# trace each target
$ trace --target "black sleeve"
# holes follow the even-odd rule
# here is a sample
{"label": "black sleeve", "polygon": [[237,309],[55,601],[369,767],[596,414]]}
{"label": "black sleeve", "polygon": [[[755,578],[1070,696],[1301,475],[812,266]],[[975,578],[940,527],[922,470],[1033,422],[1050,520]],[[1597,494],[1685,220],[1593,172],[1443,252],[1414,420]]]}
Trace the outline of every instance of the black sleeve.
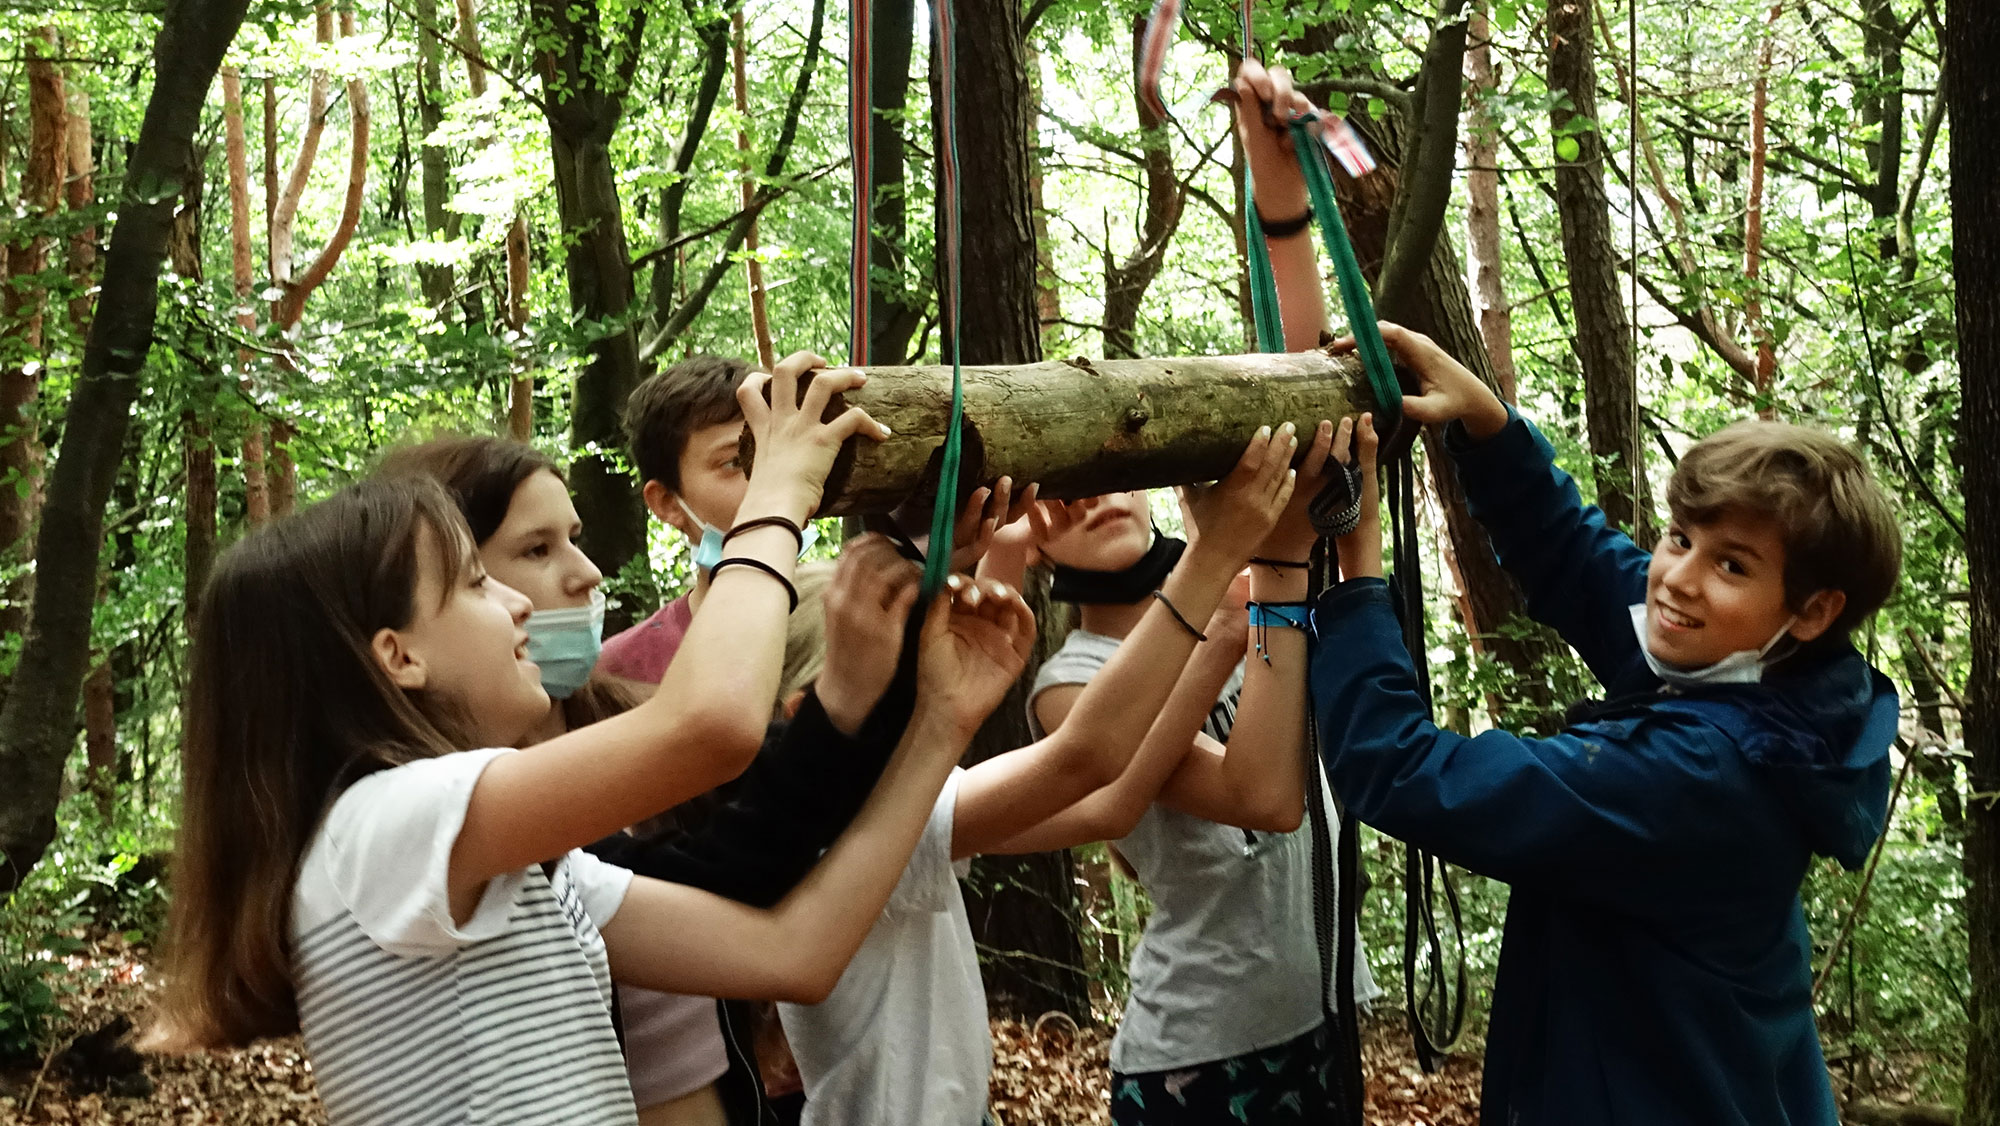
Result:
{"label": "black sleeve", "polygon": [[594,844],[588,850],[600,858],[644,876],[700,888],[757,907],[770,907],[783,898],[806,874],[851,821],[872,790],[908,722],[914,691],[901,675],[855,737],[846,736],[834,727],[814,694],[809,692],[793,721],[772,724],[757,758],[737,781],[734,794],[698,831],[645,840],[620,834]]}

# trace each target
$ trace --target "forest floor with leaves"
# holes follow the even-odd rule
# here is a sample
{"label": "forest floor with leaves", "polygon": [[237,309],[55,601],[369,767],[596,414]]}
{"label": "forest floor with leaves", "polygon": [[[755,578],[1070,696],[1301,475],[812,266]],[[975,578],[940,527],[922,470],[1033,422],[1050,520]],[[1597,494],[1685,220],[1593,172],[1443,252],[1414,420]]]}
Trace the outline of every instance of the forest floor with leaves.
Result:
{"label": "forest floor with leaves", "polygon": [[[238,1051],[143,1057],[149,1092],[115,1093],[123,1081],[104,1074],[119,1071],[118,1048],[94,1051],[87,1035],[122,1017],[135,1020],[156,990],[144,951],[112,935],[98,939],[86,953],[68,959],[58,985],[65,1005],[52,1052],[42,1058],[0,1068],[0,1123],[24,1126],[125,1123],[153,1126],[279,1126],[316,1126],[326,1121],[298,1038],[264,1042]],[[1001,1126],[1078,1126],[1109,1122],[1109,1027],[1079,1029],[1065,1019],[1029,1023],[995,1019],[992,1105]],[[1439,1075],[1425,1076],[1416,1065],[1399,1021],[1392,1016],[1366,1022],[1364,1065],[1369,1095],[1368,1122],[1382,1126],[1473,1126],[1477,1121],[1479,1065],[1475,1056],[1456,1057]],[[82,1052],[70,1047],[79,1036],[86,1036]]]}

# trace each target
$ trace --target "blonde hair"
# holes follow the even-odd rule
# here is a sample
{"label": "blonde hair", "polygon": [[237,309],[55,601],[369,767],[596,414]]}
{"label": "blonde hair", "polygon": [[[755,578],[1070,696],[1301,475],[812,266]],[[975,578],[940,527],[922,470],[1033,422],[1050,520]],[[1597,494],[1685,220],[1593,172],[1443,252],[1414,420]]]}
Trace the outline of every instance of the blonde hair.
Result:
{"label": "blonde hair", "polygon": [[781,713],[791,698],[811,685],[824,669],[826,645],[824,595],[835,566],[831,561],[799,564],[794,575],[794,583],[799,593],[799,603],[788,619],[785,645],[776,704]]}
{"label": "blonde hair", "polygon": [[1775,521],[1785,548],[1784,582],[1787,605],[1796,613],[1815,592],[1831,589],[1844,592],[1847,604],[1828,632],[1843,637],[1887,601],[1900,573],[1902,542],[1891,504],[1857,452],[1826,431],[1777,421],[1747,420],[1729,425],[1695,444],[1679,462],[1668,485],[1667,501],[1675,519],[1700,526],[1733,509]]}

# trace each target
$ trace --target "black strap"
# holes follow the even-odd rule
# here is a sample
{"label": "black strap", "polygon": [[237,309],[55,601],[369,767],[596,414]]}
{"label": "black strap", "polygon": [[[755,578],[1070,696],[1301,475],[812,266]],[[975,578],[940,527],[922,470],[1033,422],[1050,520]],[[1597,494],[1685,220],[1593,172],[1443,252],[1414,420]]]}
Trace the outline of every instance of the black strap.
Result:
{"label": "black strap", "polygon": [[784,588],[789,600],[788,613],[797,609],[799,599],[796,587],[790,579],[774,566],[761,560],[745,556],[732,556],[721,559],[710,568],[710,578],[711,584],[717,575],[725,569],[732,566],[749,567],[762,572],[779,582]]}
{"label": "black strap", "polygon": [[797,542],[799,553],[805,551],[805,538],[803,528],[799,524],[784,516],[778,515],[768,515],[741,522],[732,527],[723,535],[722,542],[725,547],[733,538],[756,528],[770,526],[781,527],[792,533]]}
{"label": "black strap", "polygon": [[[1354,938],[1358,933],[1359,882],[1356,828],[1351,817],[1341,816],[1337,849],[1332,838],[1325,798],[1316,713],[1309,694],[1306,701],[1305,734],[1307,812],[1311,833],[1311,888],[1323,1017],[1328,1033],[1328,1084],[1331,1101],[1329,1126],[1362,1126],[1364,1097],[1357,1004],[1353,988],[1356,952]],[[1323,539],[1315,544],[1308,589],[1316,594],[1331,584],[1330,550]]]}
{"label": "black strap", "polygon": [[[1468,984],[1461,905],[1448,870],[1435,858],[1405,843],[1405,999],[1418,1062],[1427,1074],[1436,1072],[1463,1031]],[[1390,586],[1418,683],[1419,693],[1428,708],[1432,695],[1424,633],[1424,612],[1416,512],[1416,470],[1411,452],[1386,462],[1391,537],[1396,568]],[[1435,905],[1436,887],[1442,884],[1456,954],[1451,983],[1446,983],[1446,965]],[[1427,958],[1419,991],[1418,953],[1420,933]]]}

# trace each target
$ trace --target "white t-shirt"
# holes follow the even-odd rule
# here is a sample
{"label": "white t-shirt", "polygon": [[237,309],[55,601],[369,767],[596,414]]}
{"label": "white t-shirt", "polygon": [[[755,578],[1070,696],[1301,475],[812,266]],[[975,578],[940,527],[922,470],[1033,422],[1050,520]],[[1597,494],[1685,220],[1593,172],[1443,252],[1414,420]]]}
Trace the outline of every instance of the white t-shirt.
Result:
{"label": "white t-shirt", "polygon": [[305,1042],[329,1118],[336,1126],[548,1123],[633,1124],[637,1117],[611,1018],[608,962],[599,927],[612,919],[630,883],[631,873],[573,851],[546,872],[537,865],[490,880],[469,920],[454,924],[449,903],[448,861],[479,773],[506,748],[449,754],[373,773],[352,785],[335,802],[302,862],[292,901],[293,972]]}
{"label": "white t-shirt", "polygon": [[954,770],[945,784],[912,857],[885,908],[827,1000],[817,1005],[779,1004],[779,1012],[806,1090],[805,1126],[977,1126],[986,1111],[992,1045],[976,952],[957,880],[968,868],[951,857],[955,805],[963,770]]}
{"label": "white t-shirt", "polygon": [[[1130,959],[1130,997],[1110,1054],[1113,1070],[1127,1074],[1181,1069],[1272,1048],[1310,1031],[1323,1021],[1322,982],[1331,982],[1335,966],[1320,967],[1312,900],[1311,821],[1288,834],[1251,832],[1154,804],[1117,845],[1151,897],[1153,911]],[[1032,694],[1059,685],[1088,683],[1117,650],[1119,640],[1078,629],[1041,667]],[[1242,682],[1240,665],[1202,729],[1213,738],[1227,743]],[[1363,1002],[1380,995],[1363,957],[1356,956],[1354,974],[1355,996]],[[1029,717],[1037,737],[1043,734],[1030,698]],[[1338,826],[1327,797],[1330,827]]]}

